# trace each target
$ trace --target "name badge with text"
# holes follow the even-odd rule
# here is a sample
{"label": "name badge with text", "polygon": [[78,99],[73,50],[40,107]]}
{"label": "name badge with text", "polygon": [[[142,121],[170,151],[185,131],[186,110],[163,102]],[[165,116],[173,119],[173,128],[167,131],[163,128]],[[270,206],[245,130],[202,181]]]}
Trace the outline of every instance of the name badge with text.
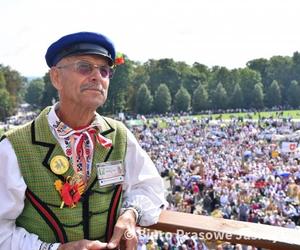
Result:
{"label": "name badge with text", "polygon": [[113,184],[119,184],[123,182],[125,173],[124,168],[122,161],[112,161],[110,162],[96,163],[97,171],[98,181],[100,186],[103,187]]}

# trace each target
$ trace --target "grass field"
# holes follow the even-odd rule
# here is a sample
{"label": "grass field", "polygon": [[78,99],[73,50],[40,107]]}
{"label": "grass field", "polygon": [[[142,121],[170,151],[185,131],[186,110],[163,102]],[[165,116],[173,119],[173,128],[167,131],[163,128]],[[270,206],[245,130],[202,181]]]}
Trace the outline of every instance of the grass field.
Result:
{"label": "grass field", "polygon": [[[212,115],[205,114],[201,115],[189,116],[182,117],[178,115],[174,117],[177,120],[184,118],[185,119],[190,119],[194,118],[194,117],[199,119],[207,117],[211,117],[213,120],[222,118],[220,119],[227,120],[233,118],[241,118],[254,119],[258,120],[260,116],[260,118],[286,118],[299,119],[300,121],[300,110],[284,110],[286,111],[275,112],[277,111],[267,112],[259,112],[253,113],[255,112],[245,113],[247,112],[241,113],[236,113],[214,114],[210,114]],[[167,128],[167,123],[163,120],[165,119],[158,118],[158,126],[161,128]],[[4,132],[4,131],[0,126],[0,138]],[[157,121],[157,119],[149,119],[150,123],[154,123],[154,120]]]}
{"label": "grass field", "polygon": [[[230,119],[233,117],[240,117],[253,119],[264,118],[271,118],[269,117],[276,118],[285,118],[300,119],[300,110],[286,110],[284,111],[278,111],[266,112],[262,112],[238,113],[231,113],[221,114],[222,119]],[[213,114],[211,115],[213,119],[216,119],[220,117],[220,114]],[[208,115],[200,115],[196,117],[202,117],[202,118],[210,116]]]}
{"label": "grass field", "polygon": [[[213,114],[209,115],[207,114],[191,116],[187,116],[183,117],[179,116],[175,116],[175,120],[184,119],[191,119],[195,117],[199,119],[203,118],[210,117],[214,120],[219,119],[228,120],[234,118],[252,119],[256,120],[265,118],[278,118],[285,119],[283,118],[299,119],[300,121],[300,110],[284,110],[286,111],[282,111],[276,112],[277,111],[265,112],[253,112],[245,113],[247,112],[241,113],[233,113],[217,114]],[[158,121],[158,125],[161,128],[166,128],[167,124],[164,120],[159,118]],[[153,121],[158,119],[150,119],[150,123],[155,122]]]}

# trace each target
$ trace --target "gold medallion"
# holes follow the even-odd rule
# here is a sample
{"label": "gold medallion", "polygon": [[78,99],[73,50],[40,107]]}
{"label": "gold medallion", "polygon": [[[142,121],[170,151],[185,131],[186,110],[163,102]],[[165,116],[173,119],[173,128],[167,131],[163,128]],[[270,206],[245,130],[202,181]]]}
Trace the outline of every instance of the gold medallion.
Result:
{"label": "gold medallion", "polygon": [[64,175],[62,174],[66,173],[69,168],[69,162],[67,158],[63,156],[58,156],[60,155],[56,156],[51,159],[50,166],[52,172],[59,175]]}

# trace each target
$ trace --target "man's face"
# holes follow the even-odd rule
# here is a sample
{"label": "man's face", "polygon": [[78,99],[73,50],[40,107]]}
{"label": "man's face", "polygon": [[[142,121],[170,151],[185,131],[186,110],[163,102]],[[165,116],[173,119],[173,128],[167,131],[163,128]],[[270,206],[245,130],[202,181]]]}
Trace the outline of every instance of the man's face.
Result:
{"label": "man's face", "polygon": [[92,55],[81,55],[79,56],[72,56],[64,58],[54,67],[51,70],[55,71],[54,84],[59,93],[61,105],[70,105],[70,107],[77,106],[81,108],[86,108],[90,110],[95,110],[104,104],[107,98],[109,83],[109,77],[105,75],[110,70],[106,59],[100,56]]}

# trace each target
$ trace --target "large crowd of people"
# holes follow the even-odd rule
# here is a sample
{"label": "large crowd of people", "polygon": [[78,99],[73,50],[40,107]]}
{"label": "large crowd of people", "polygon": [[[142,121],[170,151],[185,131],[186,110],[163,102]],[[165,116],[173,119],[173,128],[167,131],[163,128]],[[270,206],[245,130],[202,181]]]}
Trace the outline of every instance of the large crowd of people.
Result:
{"label": "large crowd of people", "polygon": [[[148,153],[165,179],[168,187],[166,195],[171,210],[204,215],[291,228],[297,228],[300,224],[300,153],[297,146],[298,135],[295,131],[299,129],[299,124],[287,119],[263,119],[259,121],[231,119],[229,121],[191,118],[168,117],[155,119],[142,126],[136,126],[131,128],[142,146]],[[194,238],[186,239],[174,234],[174,237],[167,237],[144,239],[140,243],[140,249],[204,249],[209,244]],[[289,150],[283,150],[281,140],[288,140],[287,143],[294,141],[293,147]],[[226,243],[218,245],[216,249],[238,249],[236,246]],[[295,134],[295,137],[289,136]]]}
{"label": "large crowd of people", "polygon": [[[300,128],[299,123],[288,119],[263,118],[259,121],[238,119],[234,117],[229,120],[213,120],[208,118],[202,119],[189,116],[185,118],[174,116],[147,119],[143,116],[141,121],[130,127],[141,145],[148,153],[166,182],[166,195],[170,210],[243,221],[273,225],[300,230],[300,146],[298,142],[300,138]],[[247,246],[233,245],[227,242],[212,242],[196,237],[187,237],[183,235],[164,233],[157,235],[141,231],[139,237],[138,250],[153,250],[160,249],[177,250],[215,249],[222,250],[247,249]],[[287,151],[282,148],[282,141],[294,142],[297,147]],[[29,112],[30,120],[36,115]],[[9,128],[10,123],[7,123],[5,129]]]}
{"label": "large crowd of people", "polygon": [[11,116],[5,118],[3,122],[0,121],[0,138],[2,134],[3,133],[13,128],[24,124],[31,121],[36,117],[38,112],[34,111],[30,105],[26,103],[24,103],[19,106],[15,115]]}

